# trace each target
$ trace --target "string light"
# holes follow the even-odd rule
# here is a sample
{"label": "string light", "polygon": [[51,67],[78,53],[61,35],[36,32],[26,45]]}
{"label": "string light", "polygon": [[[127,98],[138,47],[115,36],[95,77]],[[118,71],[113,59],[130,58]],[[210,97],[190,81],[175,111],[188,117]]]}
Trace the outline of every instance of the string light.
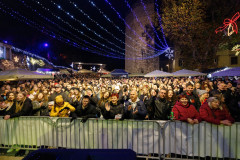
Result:
{"label": "string light", "polygon": [[14,58],[14,62],[18,63],[19,61],[19,59],[16,55]]}
{"label": "string light", "polygon": [[235,31],[236,35],[238,32],[238,28],[236,22],[239,17],[240,17],[240,13],[238,11],[231,19],[227,18],[224,20],[223,24],[224,25],[220,27],[215,30],[216,34],[219,32],[220,32],[226,29],[227,27],[228,29],[228,33],[227,35],[229,36],[233,34]]}
{"label": "string light", "polygon": [[[144,0],[141,0],[141,4],[143,5],[144,11],[147,16],[147,18],[151,26],[152,27],[155,34],[159,41],[160,41],[161,45],[165,47],[165,46],[162,42],[158,35],[158,34],[155,29],[155,28],[152,23],[151,18],[150,18],[145,5],[143,1]],[[127,0],[125,0],[125,1],[126,1]]]}
{"label": "string light", "polygon": [[236,52],[235,55],[238,56],[240,52],[240,45],[238,45],[240,44],[236,45],[232,48],[233,49],[231,50]]}
{"label": "string light", "polygon": [[[97,26],[106,32],[110,35],[115,39],[126,46],[133,49],[133,50],[137,51],[134,46],[133,48],[132,46],[127,44],[120,39],[118,38],[113,34],[106,29],[93,19],[86,13],[81,9],[76,5],[78,4],[73,3],[75,2],[70,1],[71,5],[72,3],[74,7],[79,11],[87,18]],[[52,1],[50,2],[54,3],[56,6],[57,4]],[[70,14],[69,16],[71,16],[73,18]]]}
{"label": "string light", "polygon": [[[51,15],[58,19],[62,22],[67,25],[74,30],[86,37],[95,42],[103,47],[108,49],[114,52],[124,55],[124,53],[118,51],[112,48],[107,46],[108,45],[103,44],[96,40],[85,34],[83,33],[85,32],[81,31],[74,27],[69,23],[65,21],[60,17],[51,12],[48,8],[44,7],[41,3],[37,1],[37,4],[41,6],[42,8],[51,13]],[[84,24],[80,24],[84,26],[86,24],[82,23]],[[85,27],[86,29],[86,26]]]}
{"label": "string light", "polygon": [[[52,32],[51,32],[52,34],[47,33],[49,32],[45,27],[37,28],[41,25],[39,25],[34,22],[29,20],[27,23],[27,21],[28,19],[17,12],[11,9],[6,6],[5,7],[0,1],[0,4],[4,6],[5,9],[6,8],[10,10],[12,10],[11,16],[28,25],[34,28],[35,28],[40,31],[54,38],[64,42],[73,46],[81,49],[87,51],[89,51],[89,48],[87,47],[84,48],[84,47],[78,45],[77,43],[73,42],[72,42],[68,39],[66,39],[58,35],[58,36]],[[104,54],[100,52],[94,52],[97,54],[105,56],[105,54]],[[118,58],[118,56],[111,56],[107,55],[109,57],[114,58]],[[16,14],[16,15],[21,17],[21,19],[20,19],[13,15],[14,12],[14,14]],[[5,13],[8,13],[3,9],[1,10]],[[112,55],[114,54],[112,53],[108,53]],[[34,25],[30,24],[33,23]]]}
{"label": "string light", "polygon": [[[71,41],[60,36],[58,36],[52,32],[51,33],[53,34],[47,33],[50,31],[48,31],[43,27],[37,27],[35,26],[39,26],[39,25],[31,21],[27,22],[27,21],[26,17],[20,15],[19,13],[12,10],[13,13],[10,13],[12,17],[16,18],[17,19],[22,22],[26,23],[26,24],[39,30],[40,29],[41,29],[41,33],[42,32],[49,35],[50,36],[57,39],[65,42],[66,43],[82,49],[83,50],[89,51],[93,53],[99,54],[100,55],[104,55],[103,53],[99,52],[98,51],[87,48],[80,46],[76,43],[75,42],[71,42]],[[122,59],[137,60],[153,58],[160,55],[161,54],[166,50],[161,51],[163,52],[157,52],[159,53],[151,56],[138,58],[121,57],[117,56],[105,55],[105,56],[109,57]],[[20,19],[13,15],[14,12],[16,15],[21,16],[21,19]],[[5,11],[2,7],[1,10],[2,11],[5,13],[9,13],[6,11]],[[26,51],[24,51],[22,52],[26,54]],[[6,7],[7,6],[3,7],[6,8]],[[32,54],[31,56],[33,56]],[[40,58],[39,56],[38,58]],[[23,19],[25,20],[22,20]],[[20,52],[20,49],[19,50]]]}
{"label": "string light", "polygon": [[[24,1],[19,0],[28,8],[29,8],[34,12],[49,22],[55,25],[64,31],[75,37],[77,39],[84,42],[85,43],[86,43],[92,46],[93,47],[98,49],[104,52],[106,52],[110,54],[114,55],[114,53],[109,52],[101,48],[97,47],[97,46],[90,43],[85,40],[80,39],[78,36],[65,29],[61,27],[59,27],[59,25],[53,22],[47,18],[43,16],[30,6],[26,5],[26,3],[24,3]],[[84,46],[86,45],[82,44],[80,44]],[[45,9],[49,10],[46,8],[45,8]],[[56,36],[52,37],[55,38],[55,37]]]}
{"label": "string light", "polygon": [[163,39],[165,43],[166,46],[168,46],[166,40],[165,34],[164,34],[162,26],[161,17],[159,11],[159,7],[157,1],[158,0],[155,0],[155,4],[156,8],[155,6],[157,12],[159,24],[160,25],[160,29],[162,33]]}
{"label": "string light", "polygon": [[[145,28],[138,18],[135,12],[131,7],[127,0],[124,0],[127,5],[127,6],[130,10],[131,12],[134,16],[137,21],[140,25],[140,26],[145,32],[149,38],[153,41],[154,41],[154,40],[150,34],[149,36],[149,33],[145,31]],[[161,46],[156,43],[155,43],[158,47],[162,49],[167,47],[164,46]],[[104,0],[106,1],[108,0]]]}
{"label": "string light", "polygon": [[[145,42],[145,39],[144,41],[140,35],[136,33],[136,31],[131,28],[126,22],[124,18],[123,19],[119,12],[117,12],[117,11],[108,0],[105,0],[115,12],[117,14],[119,18],[120,19],[124,22],[128,29],[129,29],[137,36],[138,36],[139,39],[144,43],[151,48],[156,49],[149,44]],[[158,49],[157,51],[159,51]]]}

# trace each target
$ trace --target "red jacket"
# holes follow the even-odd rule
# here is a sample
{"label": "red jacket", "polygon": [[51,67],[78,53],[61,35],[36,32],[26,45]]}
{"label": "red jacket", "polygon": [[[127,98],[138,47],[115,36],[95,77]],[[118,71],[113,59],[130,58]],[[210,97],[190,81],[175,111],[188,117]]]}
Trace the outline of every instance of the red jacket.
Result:
{"label": "red jacket", "polygon": [[185,121],[187,122],[188,117],[189,118],[194,119],[198,119],[199,122],[201,122],[201,118],[198,112],[194,106],[189,104],[189,103],[185,106],[181,103],[178,101],[177,101],[172,110],[174,114],[174,116],[176,120]]}
{"label": "red jacket", "polygon": [[234,120],[231,116],[230,113],[225,109],[227,108],[223,108],[223,110],[217,109],[211,109],[206,101],[205,104],[204,102],[200,108],[200,115],[203,120],[208,122],[210,123],[217,124],[219,125],[221,120],[228,120],[232,122],[233,124]]}

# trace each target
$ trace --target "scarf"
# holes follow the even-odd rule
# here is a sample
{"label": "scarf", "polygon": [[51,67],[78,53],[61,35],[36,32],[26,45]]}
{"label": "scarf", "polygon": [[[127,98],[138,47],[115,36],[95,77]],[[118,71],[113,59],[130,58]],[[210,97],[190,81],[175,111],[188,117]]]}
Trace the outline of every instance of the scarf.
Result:
{"label": "scarf", "polygon": [[21,111],[24,103],[26,99],[25,97],[23,100],[24,101],[20,101],[18,102],[17,100],[16,104],[16,108],[15,113],[17,113]]}

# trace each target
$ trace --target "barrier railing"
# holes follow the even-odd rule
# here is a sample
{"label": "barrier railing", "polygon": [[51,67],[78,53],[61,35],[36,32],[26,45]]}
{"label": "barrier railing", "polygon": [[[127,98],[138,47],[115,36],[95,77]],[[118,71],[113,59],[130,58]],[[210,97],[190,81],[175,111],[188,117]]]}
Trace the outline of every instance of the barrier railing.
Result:
{"label": "barrier railing", "polygon": [[223,159],[227,158],[236,159],[240,159],[240,138],[238,138],[240,131],[240,123],[234,123],[232,126],[216,125],[204,122],[197,125],[193,125],[186,123],[178,121],[170,121],[164,125],[164,129],[163,136],[164,142],[163,149],[164,157],[171,159],[183,158],[186,159],[200,159],[202,158],[207,159],[211,159],[214,157],[218,159]]}
{"label": "barrier railing", "polygon": [[161,132],[160,124],[156,121],[142,121],[126,120],[122,121],[116,120],[90,119],[85,123],[81,123],[81,119],[77,119],[71,122],[69,118],[32,117],[23,117],[7,120],[3,120],[0,116],[0,127],[2,131],[0,133],[0,148],[9,148],[18,149],[16,148],[35,150],[39,148],[62,148],[85,149],[131,149],[135,151],[139,157],[150,157],[153,159],[160,159],[160,147],[161,139],[160,130]]}
{"label": "barrier railing", "polygon": [[4,120],[0,116],[0,148],[6,148],[33,150],[41,148],[62,148],[85,149],[131,149],[135,151],[139,157],[150,157],[153,159],[179,159],[202,159],[213,158],[213,157],[222,159],[227,158],[236,159],[240,159],[240,138],[237,137],[240,132],[240,123],[235,123],[231,126],[215,125],[204,122],[194,125],[178,121],[142,121],[126,120],[122,121],[116,120],[90,119],[85,123],[81,123],[81,119],[77,119],[71,122],[69,118],[35,117],[21,117],[8,120]]}

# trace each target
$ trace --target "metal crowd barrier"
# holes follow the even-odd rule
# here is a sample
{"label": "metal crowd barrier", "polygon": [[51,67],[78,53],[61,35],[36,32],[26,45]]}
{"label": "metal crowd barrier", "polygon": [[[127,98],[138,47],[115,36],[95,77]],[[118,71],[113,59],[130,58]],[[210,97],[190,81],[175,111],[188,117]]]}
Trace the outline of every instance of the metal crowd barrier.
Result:
{"label": "metal crowd barrier", "polygon": [[81,123],[81,119],[77,119],[71,122],[69,118],[41,117],[21,117],[8,120],[4,120],[0,116],[0,148],[12,148],[16,149],[19,148],[29,150],[36,150],[40,148],[60,148],[83,149],[131,149],[135,151],[139,157],[151,157],[151,159],[160,159],[160,147],[161,143],[160,132],[161,131],[160,124],[156,121],[145,121],[123,120],[124,121],[116,120],[88,119],[86,123]]}
{"label": "metal crowd barrier", "polygon": [[81,123],[81,119],[77,119],[71,122],[69,118],[41,117],[21,117],[8,120],[4,120],[0,116],[0,148],[8,149],[9,148],[31,150],[36,150],[40,148],[60,148],[83,149],[131,149],[135,151],[139,157],[154,159],[210,159],[214,158],[219,159],[240,159],[240,138],[238,138],[238,134],[240,131],[239,123],[235,123],[231,126],[215,125],[204,122],[197,125],[190,125],[190,124],[178,121],[142,121],[126,120],[122,121],[116,120],[90,119],[85,123]]}

